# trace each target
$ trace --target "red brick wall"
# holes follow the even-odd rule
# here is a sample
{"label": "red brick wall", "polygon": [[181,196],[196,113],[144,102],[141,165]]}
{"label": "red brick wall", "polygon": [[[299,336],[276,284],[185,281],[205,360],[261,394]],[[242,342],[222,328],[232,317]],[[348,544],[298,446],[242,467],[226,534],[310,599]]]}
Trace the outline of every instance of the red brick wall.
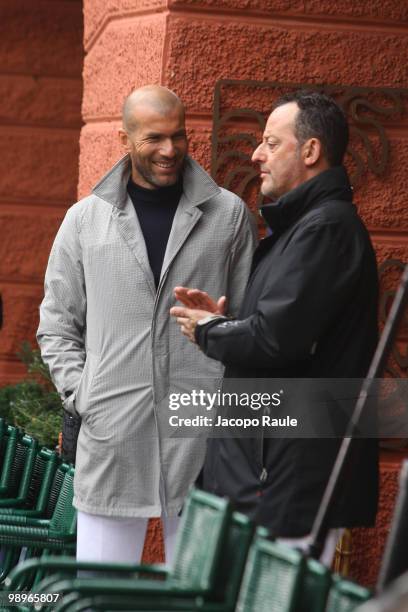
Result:
{"label": "red brick wall", "polygon": [[0,290],[3,300],[3,329],[0,333],[0,385],[21,378],[23,370],[15,355],[24,339],[33,341],[38,324],[38,306],[42,297],[44,272],[51,244],[66,209],[75,200],[78,177],[78,143],[81,120],[80,112],[82,91],[81,75],[83,58],[82,41],[82,3],[78,0],[0,0],[0,157],[1,163],[0,198]]}

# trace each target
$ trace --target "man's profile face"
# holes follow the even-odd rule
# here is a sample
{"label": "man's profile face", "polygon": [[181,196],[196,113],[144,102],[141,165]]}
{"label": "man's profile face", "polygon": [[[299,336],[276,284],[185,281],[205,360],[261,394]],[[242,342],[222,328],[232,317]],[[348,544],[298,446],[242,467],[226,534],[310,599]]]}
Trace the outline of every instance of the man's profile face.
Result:
{"label": "man's profile face", "polygon": [[177,182],[181,174],[188,147],[185,126],[184,113],[183,108],[177,105],[165,114],[160,113],[147,105],[143,105],[134,110],[134,128],[127,135],[127,143],[132,163],[132,178],[138,185],[150,189],[155,189],[172,185]]}
{"label": "man's profile face", "polygon": [[260,175],[262,180],[261,191],[264,195],[276,200],[306,180],[306,169],[301,156],[301,147],[295,135],[295,119],[299,110],[296,102],[290,102],[275,109],[270,115],[266,124],[262,142],[253,153],[252,160],[260,165]]}

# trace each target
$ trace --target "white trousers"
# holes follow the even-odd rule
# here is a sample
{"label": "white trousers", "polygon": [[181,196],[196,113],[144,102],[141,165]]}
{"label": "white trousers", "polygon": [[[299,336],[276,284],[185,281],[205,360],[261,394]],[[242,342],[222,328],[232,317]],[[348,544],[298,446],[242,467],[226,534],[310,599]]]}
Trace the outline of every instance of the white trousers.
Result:
{"label": "white trousers", "polygon": [[[105,562],[140,563],[143,551],[148,519],[144,518],[128,518],[100,516],[78,511],[77,516],[77,561],[96,561]],[[173,559],[177,528],[179,524],[179,517],[162,517],[164,536],[165,557],[166,563],[170,565]]]}
{"label": "white trousers", "polygon": [[[135,563],[141,562],[148,520],[147,518],[128,518],[100,516],[78,511],[77,516],[77,561],[88,561]],[[165,558],[166,564],[171,565],[174,555],[175,541],[180,517],[162,517],[164,536]],[[321,563],[330,568],[334,558],[337,542],[344,532],[343,528],[329,530],[323,551],[320,558]],[[305,550],[310,543],[311,535],[300,538],[279,538],[278,541],[289,546]]]}
{"label": "white trousers", "polygon": [[[327,567],[330,568],[334,558],[337,542],[344,532],[344,528],[338,528],[329,530],[322,553],[320,557],[320,562]],[[306,550],[311,541],[311,536],[309,535],[300,538],[278,538],[278,541],[286,545],[303,550]]]}

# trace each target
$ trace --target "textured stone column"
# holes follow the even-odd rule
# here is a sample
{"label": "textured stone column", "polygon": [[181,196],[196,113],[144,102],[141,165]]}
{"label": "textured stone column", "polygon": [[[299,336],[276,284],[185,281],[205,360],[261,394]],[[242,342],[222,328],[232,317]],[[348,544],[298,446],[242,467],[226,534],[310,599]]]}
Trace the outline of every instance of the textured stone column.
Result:
{"label": "textured stone column", "polygon": [[46,0],[0,0],[0,161],[0,290],[3,300],[3,329],[0,333],[0,385],[21,378],[24,370],[16,357],[22,341],[28,340],[35,344],[35,331],[38,325],[38,307],[43,295],[43,278],[50,247],[66,209],[75,200],[78,175],[78,143],[81,120],[80,111],[82,91],[82,5],[80,1]]}
{"label": "textured stone column", "polygon": [[[85,123],[81,136],[80,193],[85,194],[93,183],[121,152],[112,138],[120,119],[120,109],[123,98],[133,88],[151,82],[161,83],[175,90],[187,105],[192,151],[196,158],[209,169],[212,103],[215,83],[221,78],[376,86],[407,86],[406,66],[401,59],[408,50],[407,10],[399,0],[390,0],[386,3],[375,0],[363,8],[354,0],[338,3],[326,0],[308,2],[283,0],[92,0],[84,0],[86,58],[85,62],[83,111]],[[401,148],[398,163],[407,158],[406,142],[397,143]],[[384,209],[377,209],[377,218],[383,222],[389,212],[383,203]],[[367,191],[373,198],[373,187],[378,191],[377,182],[372,187],[371,182],[361,194],[362,202]],[[383,194],[375,193],[379,201]]]}

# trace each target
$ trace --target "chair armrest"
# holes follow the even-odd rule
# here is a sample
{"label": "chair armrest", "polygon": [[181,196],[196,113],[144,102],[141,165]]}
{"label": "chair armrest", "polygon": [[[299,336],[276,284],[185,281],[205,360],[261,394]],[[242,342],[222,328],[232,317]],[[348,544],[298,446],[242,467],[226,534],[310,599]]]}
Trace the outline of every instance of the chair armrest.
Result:
{"label": "chair armrest", "polygon": [[24,504],[26,500],[22,498],[0,498],[0,508],[3,508],[20,507]]}
{"label": "chair armrest", "polygon": [[0,510],[0,525],[11,525],[33,527],[48,528],[50,524],[50,520],[14,514],[3,515]]}
{"label": "chair armrest", "polygon": [[139,564],[134,566],[134,572],[148,574],[154,576],[162,576],[167,577],[169,574],[169,567],[164,564],[153,564],[149,565]]}
{"label": "chair armrest", "polygon": [[9,590],[14,590],[15,586],[19,584],[23,576],[35,570],[61,571],[70,572],[74,575],[79,571],[102,572],[136,573],[140,572],[166,576],[168,575],[168,569],[163,565],[148,566],[132,564],[104,563],[96,562],[77,562],[74,557],[47,557],[29,559],[25,561],[12,570],[5,583],[5,588]]}
{"label": "chair armrest", "polygon": [[9,515],[2,515],[0,512],[0,525],[7,525],[26,526],[28,525],[27,521],[27,517],[19,515],[7,514]]}
{"label": "chair armrest", "polygon": [[[109,580],[105,577],[97,578],[92,577],[86,578],[67,578],[56,581],[51,585],[44,580],[44,586],[52,592],[64,593],[68,593],[73,591],[84,594],[131,595],[132,597],[157,596],[162,596],[178,598],[188,597],[192,598],[201,596],[205,594],[204,590],[178,589],[173,588],[165,582],[145,580],[136,580],[132,577],[122,578],[113,578],[109,576]],[[42,584],[41,581],[36,588],[36,592],[41,592]]]}

